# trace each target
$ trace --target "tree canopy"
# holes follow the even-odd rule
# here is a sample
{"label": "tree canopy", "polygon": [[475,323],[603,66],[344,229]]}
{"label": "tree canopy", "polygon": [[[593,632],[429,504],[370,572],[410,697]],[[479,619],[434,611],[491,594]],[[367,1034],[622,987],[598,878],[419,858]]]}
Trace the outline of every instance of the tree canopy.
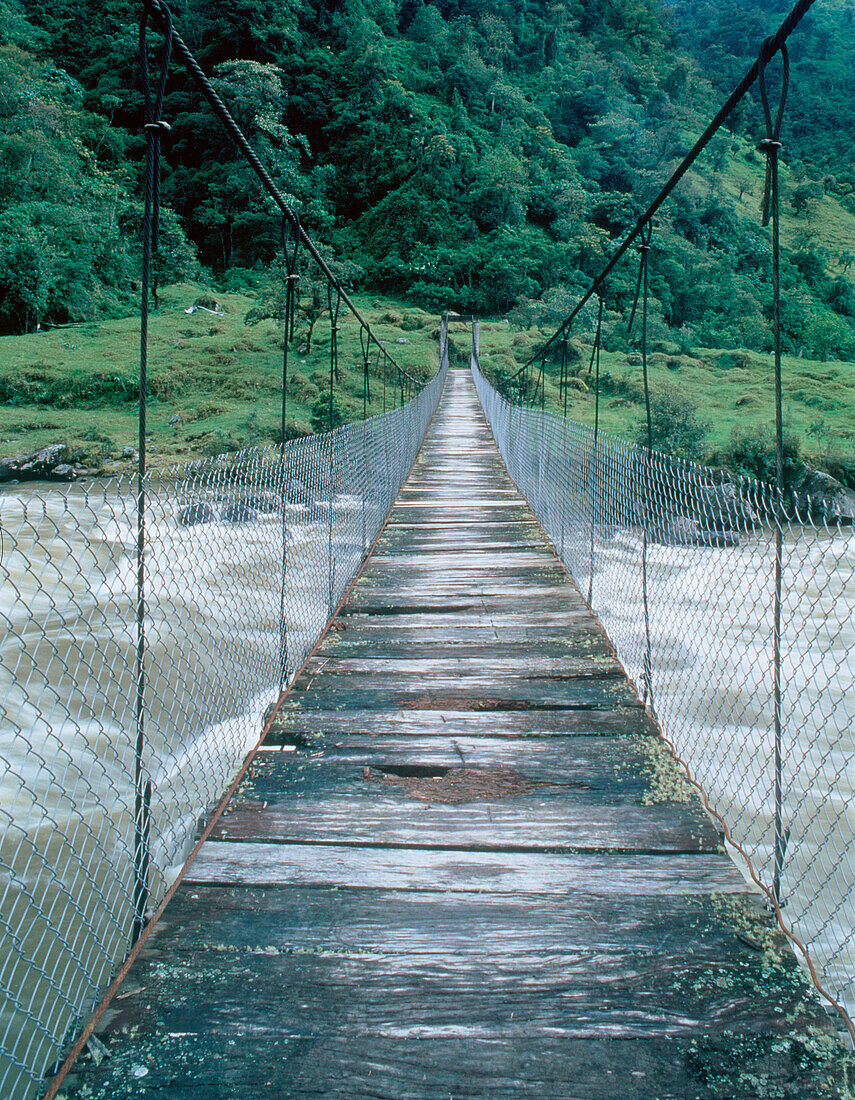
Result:
{"label": "tree canopy", "polygon": [[[720,101],[720,92],[744,67],[747,43],[758,43],[779,16],[783,0],[766,0],[746,11],[739,1],[637,0],[208,0],[176,0],[175,22],[309,231],[333,253],[359,267],[363,284],[425,306],[492,314],[573,298],[587,283]],[[0,143],[0,329],[5,332],[127,308],[136,274],[142,123],[136,43],[137,0],[4,0],[0,12]],[[705,345],[765,348],[770,304],[768,236],[720,183],[734,161],[761,178],[762,163],[739,135],[753,125],[750,104],[662,214],[650,273],[661,325]],[[274,263],[281,235],[280,219],[182,70],[173,67],[164,109],[173,129],[163,147],[167,269],[180,276],[198,262],[215,274]],[[822,145],[821,134],[836,132],[823,88],[845,112],[853,111],[851,49],[835,37],[851,15],[851,4],[830,0],[807,27],[797,68],[815,82],[793,107],[797,163],[789,209],[806,225],[825,194],[848,201],[853,155],[841,138]],[[784,263],[787,347],[843,355],[855,354],[852,286],[847,266],[808,240]],[[631,306],[634,273],[620,270],[609,287],[618,316]]]}

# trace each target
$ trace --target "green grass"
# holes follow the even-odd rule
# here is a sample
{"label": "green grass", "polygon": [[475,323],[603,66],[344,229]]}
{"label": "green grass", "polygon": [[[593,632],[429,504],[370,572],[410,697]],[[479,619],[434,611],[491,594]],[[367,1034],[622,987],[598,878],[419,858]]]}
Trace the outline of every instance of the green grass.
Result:
{"label": "green grass", "polygon": [[[191,283],[165,289],[161,309],[150,318],[148,444],[152,464],[160,465],[278,439],[281,411],[281,329],[273,320],[247,327],[243,319],[254,299],[239,293],[216,294],[225,315],[183,312],[204,289]],[[89,466],[109,471],[117,466],[123,449],[137,443],[138,318],[131,318],[0,339],[0,455],[23,454],[55,441],[63,441]],[[699,417],[710,423],[706,457],[717,462],[736,431],[767,434],[774,421],[771,355],[695,348],[692,355],[653,353],[649,359],[651,387],[671,386],[697,405]],[[786,427],[799,437],[805,460],[824,466],[830,456],[852,456],[855,448],[855,363],[784,357],[784,403]],[[439,318],[408,305],[360,294],[355,302],[404,369],[426,379],[436,370]],[[638,354],[603,352],[600,413],[602,429],[634,439],[645,410]],[[305,323],[301,320],[289,358],[288,421],[298,431],[310,431],[312,406],[329,383],[329,324],[321,319],[316,326],[311,352],[300,354]],[[548,334],[499,322],[481,322],[482,365],[489,376],[499,368],[512,373]],[[362,416],[362,371],[358,327],[352,315],[343,317],[339,334],[341,383],[337,390],[349,419]],[[593,380],[587,375],[590,346],[582,338],[567,410],[572,419],[594,423]],[[468,357],[469,328],[458,323],[451,330],[461,363]],[[555,368],[550,368],[546,388],[547,406],[561,409]],[[382,410],[382,377],[373,372],[371,413]],[[386,378],[387,407],[399,401],[393,370]],[[168,425],[175,412],[183,423]]]}
{"label": "green grass", "polygon": [[[205,289],[192,283],[165,288],[160,309],[151,315],[149,335],[148,451],[153,464],[160,465],[278,439],[281,417],[282,330],[273,320],[247,327],[243,318],[255,300],[240,293],[214,293],[224,310],[223,317],[200,311],[189,315],[184,312]],[[0,456],[23,454],[53,442],[67,442],[73,455],[90,466],[110,470],[121,457],[123,448],[137,445],[137,396],[139,372],[139,320],[134,317],[0,339]],[[366,296],[356,296],[355,303],[400,365],[419,379],[432,376],[438,364],[438,319],[416,308]],[[306,325],[300,317],[289,357],[288,421],[298,433],[311,431],[311,410],[321,391],[328,389],[330,338],[329,321],[317,322],[310,352],[301,352]],[[349,314],[340,317],[339,352],[340,385],[335,388],[349,420],[362,418],[362,360],[357,321]],[[372,369],[370,413],[382,411],[383,377]],[[386,397],[389,408],[399,401],[396,370],[386,368]],[[183,422],[172,427],[168,422],[178,412]]]}
{"label": "green grass", "polygon": [[[695,349],[692,355],[651,354],[648,359],[650,385],[654,400],[658,387],[670,386],[697,406],[699,418],[710,423],[706,458],[718,462],[735,430],[751,434],[769,433],[774,424],[773,364],[771,354]],[[823,466],[830,455],[853,455],[855,444],[855,363],[835,361],[822,362],[785,356],[783,361],[785,427],[799,438],[805,460]],[[601,371],[600,424],[603,430],[634,440],[645,413],[641,363],[638,353],[601,352]],[[488,378],[500,368],[511,372],[533,352],[545,335],[536,330],[526,331],[504,323],[481,323],[481,364]],[[568,417],[593,425],[595,412],[594,379],[588,375],[590,344],[582,340],[575,343],[582,356],[570,367],[576,375],[568,399]],[[554,410],[563,408],[563,398],[559,399],[557,367],[547,366],[546,406]],[[466,338],[458,333],[453,337],[461,348]]]}
{"label": "green grass", "polygon": [[[781,242],[784,249],[793,250],[809,247],[819,251],[832,275],[841,271],[840,256],[846,254],[855,255],[855,216],[831,194],[810,202],[807,212],[796,217],[789,196],[798,184],[786,161],[782,161],[780,174],[782,187],[781,210]],[[765,181],[765,159],[747,140],[736,138],[733,143],[737,153],[729,156],[723,172],[708,176],[708,186],[721,194],[730,201],[739,217],[758,222]]]}

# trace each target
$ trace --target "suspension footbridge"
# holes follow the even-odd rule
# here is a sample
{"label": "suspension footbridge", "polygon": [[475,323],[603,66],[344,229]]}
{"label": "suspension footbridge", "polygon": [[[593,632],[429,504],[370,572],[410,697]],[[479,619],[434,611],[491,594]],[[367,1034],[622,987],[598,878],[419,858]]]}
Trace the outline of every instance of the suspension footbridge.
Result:
{"label": "suspension footbridge", "polygon": [[660,740],[610,646],[503,467],[467,371],[451,371],[416,465],[399,494],[373,554],[288,696],[248,774],[200,850],[153,936],[119,989],[97,1035],[110,1058],[80,1060],[63,1094],[95,1098],[356,1095],[407,1097],[739,1096],[752,1077],[767,1090],[805,1098],[826,1095],[838,1074],[832,1060],[803,1062],[788,1035],[824,1037],[831,1053],[837,1034],[762,905],[723,849],[721,837]]}
{"label": "suspension footbridge", "polygon": [[[476,322],[469,369],[449,370],[449,318],[438,328],[438,370],[405,371],[367,322],[274,183],[176,30],[163,0],[147,0],[140,29],[147,140],[137,473],[62,490],[18,486],[0,496],[0,761],[0,1092],[5,1100],[60,1097],[432,1096],[667,1097],[845,1097],[852,1080],[845,1038],[855,1041],[855,716],[852,518],[798,507],[784,484],[777,165],[788,72],[786,41],[814,0],[801,0],[555,334],[497,389],[479,360]],[[158,274],[159,171],[164,93],[171,58],[178,57],[282,215],[282,432],[277,444],[160,470],[146,459],[148,305]],[[756,81],[763,99],[772,289],[777,480],[767,485],[655,453],[651,443],[647,319],[654,216]],[[587,333],[597,405],[603,310],[613,269],[637,251],[636,314],[649,443],[640,447],[546,410],[547,372],[568,396],[568,334],[596,298]],[[302,275],[311,263],[328,289],[330,431],[288,439],[289,360]],[[340,327],[359,329],[363,419],[333,428]],[[773,121],[765,70],[781,55],[781,103]]]}

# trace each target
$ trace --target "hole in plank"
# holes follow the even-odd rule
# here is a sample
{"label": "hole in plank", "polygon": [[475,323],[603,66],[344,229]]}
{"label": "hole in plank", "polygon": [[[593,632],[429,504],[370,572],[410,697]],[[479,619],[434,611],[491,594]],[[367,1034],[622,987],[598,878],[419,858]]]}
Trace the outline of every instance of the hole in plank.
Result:
{"label": "hole in plank", "polygon": [[381,764],[375,765],[372,769],[387,775],[403,778],[443,778],[449,773],[449,767],[430,765],[420,765],[416,764],[406,765]]}

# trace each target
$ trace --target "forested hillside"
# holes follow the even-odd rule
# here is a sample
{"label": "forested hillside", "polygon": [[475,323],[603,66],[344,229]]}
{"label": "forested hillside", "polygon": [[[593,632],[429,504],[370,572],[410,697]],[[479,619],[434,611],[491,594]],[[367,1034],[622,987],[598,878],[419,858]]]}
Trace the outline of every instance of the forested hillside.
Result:
{"label": "forested hillside", "polygon": [[[645,0],[252,0],[181,0],[173,5],[177,25],[313,234],[351,263],[352,281],[424,306],[490,313],[514,310],[526,321],[558,320],[748,62],[755,43],[778,23],[785,1],[705,3]],[[141,122],[135,0],[4,0],[0,15],[0,332],[26,332],[40,323],[97,318],[129,309],[137,266]],[[851,5],[843,0],[820,0],[819,12],[794,44],[796,82],[785,183],[795,225],[784,267],[787,348],[795,353],[855,356],[855,303],[847,242],[855,234],[852,153],[832,113],[852,114]],[[652,277],[659,325],[681,343],[762,349],[768,345],[768,237],[755,216],[763,164],[751,145],[758,128],[750,105],[677,194],[657,231]],[[165,145],[166,279],[191,276],[196,264],[234,285],[241,269],[262,267],[274,259],[280,224],[183,74],[174,67],[164,111],[173,128]],[[611,283],[611,311],[625,313],[635,281],[630,266]]]}

